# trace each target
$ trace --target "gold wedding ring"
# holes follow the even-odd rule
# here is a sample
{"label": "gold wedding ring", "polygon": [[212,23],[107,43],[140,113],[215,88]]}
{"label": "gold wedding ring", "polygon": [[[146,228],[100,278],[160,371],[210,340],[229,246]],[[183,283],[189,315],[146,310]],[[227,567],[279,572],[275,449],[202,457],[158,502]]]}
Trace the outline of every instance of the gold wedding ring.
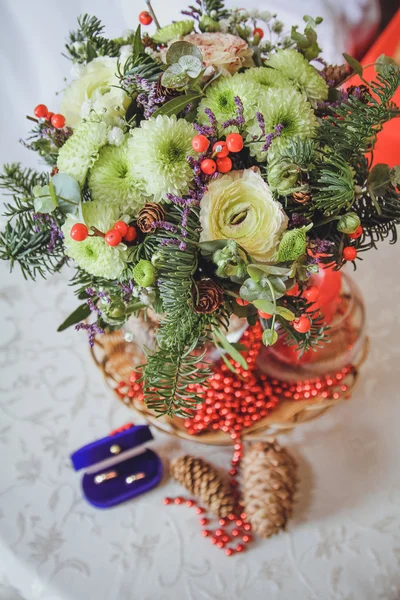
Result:
{"label": "gold wedding ring", "polygon": [[145,473],[141,472],[134,474],[127,477],[125,480],[127,484],[130,484],[138,480],[145,478]]}
{"label": "gold wedding ring", "polygon": [[100,484],[104,482],[105,481],[118,477],[118,475],[116,471],[110,471],[95,476],[94,480],[96,484]]}

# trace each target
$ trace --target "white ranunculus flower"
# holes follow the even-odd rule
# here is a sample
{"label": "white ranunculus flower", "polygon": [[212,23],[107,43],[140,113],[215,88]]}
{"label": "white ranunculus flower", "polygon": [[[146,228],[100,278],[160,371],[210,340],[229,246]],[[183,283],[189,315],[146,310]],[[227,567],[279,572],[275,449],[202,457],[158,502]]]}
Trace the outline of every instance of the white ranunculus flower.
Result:
{"label": "white ranunculus flower", "polygon": [[66,89],[61,103],[60,112],[65,116],[67,125],[73,128],[77,126],[83,118],[96,114],[109,125],[114,125],[119,118],[124,115],[131,100],[123,90],[119,88],[119,80],[117,76],[117,58],[105,57],[98,57],[83,67],[79,78],[74,80]]}
{"label": "white ranunculus flower", "polygon": [[270,261],[276,252],[283,233],[287,229],[288,219],[280,203],[274,200],[271,190],[260,174],[259,170],[255,168],[242,171],[233,171],[212,181],[201,201],[200,208],[200,218],[202,229],[200,241],[208,241],[222,239],[233,239],[254,259],[261,262]]}

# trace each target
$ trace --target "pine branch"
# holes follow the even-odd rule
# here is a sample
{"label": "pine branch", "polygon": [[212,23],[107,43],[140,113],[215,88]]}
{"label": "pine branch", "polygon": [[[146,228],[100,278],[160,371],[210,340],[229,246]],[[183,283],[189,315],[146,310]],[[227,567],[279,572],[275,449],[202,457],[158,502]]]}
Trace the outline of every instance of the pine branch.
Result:
{"label": "pine branch", "polygon": [[[197,270],[198,263],[199,211],[198,206],[191,206],[186,217],[186,226],[182,225],[183,213],[185,209],[175,205],[170,208],[168,217],[174,231],[158,230],[154,237],[158,240],[159,246],[155,256],[158,273],[158,286],[165,316],[156,335],[157,349],[152,355],[148,356],[147,363],[143,368],[143,378],[146,403],[159,414],[172,414],[187,415],[188,408],[204,400],[187,388],[192,382],[201,383],[208,378],[209,372],[203,361],[201,350],[206,340],[207,330],[220,325],[222,315],[201,315],[194,312],[192,294],[194,282],[193,277]],[[191,355],[196,348],[198,354]],[[181,241],[185,245],[179,248]]]}
{"label": "pine branch", "polygon": [[99,56],[109,56],[114,57],[118,56],[121,44],[116,40],[111,40],[103,37],[104,27],[96,17],[85,14],[78,18],[78,30],[70,32],[68,42],[65,46],[68,54],[67,58],[76,63],[87,64],[95,58]]}
{"label": "pine branch", "polygon": [[286,301],[286,306],[298,316],[305,313],[310,319],[312,324],[310,330],[304,334],[297,332],[289,322],[278,316],[279,332],[284,342],[289,346],[295,346],[298,353],[298,358],[300,358],[307,352],[311,350],[315,352],[330,340],[327,334],[329,327],[325,325],[325,320],[324,316],[319,309],[313,309],[313,304],[308,303],[303,297],[291,297],[290,301]]}
{"label": "pine branch", "polygon": [[48,175],[45,173],[41,173],[29,168],[22,168],[20,163],[12,163],[3,165],[3,171],[0,175],[0,189],[4,190],[6,195],[18,196],[23,198],[27,198],[31,196],[33,187],[37,185],[45,185],[48,181]]}
{"label": "pine branch", "polygon": [[322,120],[318,131],[321,142],[333,150],[336,155],[340,155],[345,160],[358,159],[362,155],[372,150],[375,144],[377,135],[382,128],[384,123],[392,119],[396,114],[396,107],[391,100],[400,85],[400,69],[388,66],[383,72],[377,75],[377,81],[370,83],[371,92],[366,95],[368,102],[363,101],[353,96],[349,96],[348,100],[332,110],[333,114]]}
{"label": "pine branch", "polygon": [[326,215],[337,215],[343,208],[351,206],[354,199],[355,190],[354,171],[342,157],[338,154],[328,154],[313,175],[317,179],[316,183],[311,185],[313,202],[316,207]]}

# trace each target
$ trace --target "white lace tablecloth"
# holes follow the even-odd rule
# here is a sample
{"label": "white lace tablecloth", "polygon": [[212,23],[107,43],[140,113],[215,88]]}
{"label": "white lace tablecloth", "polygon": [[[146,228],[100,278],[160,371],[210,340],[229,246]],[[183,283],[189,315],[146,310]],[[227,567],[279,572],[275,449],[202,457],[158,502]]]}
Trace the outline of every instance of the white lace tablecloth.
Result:
{"label": "white lace tablecloth", "polygon": [[[115,400],[90,358],[84,334],[69,330],[59,335],[55,329],[76,304],[71,289],[66,286],[67,272],[36,284],[25,282],[17,272],[10,277],[4,264],[0,266],[0,362],[0,600],[266,600],[400,600],[400,546],[399,395],[400,335],[398,263],[398,248],[384,245],[379,253],[371,252],[356,274],[365,297],[368,311],[371,351],[354,398],[315,423],[301,426],[292,436],[282,440],[300,461],[299,501],[288,531],[268,541],[256,541],[246,553],[229,558],[200,536],[198,518],[187,507],[164,507],[162,497],[182,493],[180,486],[168,480],[147,495],[110,510],[95,510],[82,499],[79,474],[72,470],[68,455],[79,447],[102,436],[133,417],[129,410]],[[75,15],[88,10],[109,20],[112,34],[129,25],[143,3],[70,0],[66,2],[3,0],[0,9],[0,68],[2,75],[0,161],[23,160],[35,165],[35,158],[19,147],[15,140],[26,135],[27,127],[23,117],[39,102],[50,103],[54,89],[62,89],[66,63],[59,58],[60,36],[73,26]],[[185,452],[200,454],[226,468],[230,459],[230,450],[183,442],[155,432],[155,448],[166,461]],[[178,2],[159,2],[158,7],[176,17]],[[353,13],[365,3],[352,3]],[[309,5],[296,9],[310,13]]]}

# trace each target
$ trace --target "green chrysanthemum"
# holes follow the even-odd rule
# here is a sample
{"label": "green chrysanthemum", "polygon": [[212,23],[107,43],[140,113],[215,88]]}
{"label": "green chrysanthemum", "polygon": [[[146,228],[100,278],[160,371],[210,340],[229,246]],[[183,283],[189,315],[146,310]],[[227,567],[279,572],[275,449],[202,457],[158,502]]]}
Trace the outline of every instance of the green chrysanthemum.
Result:
{"label": "green chrysanthemum", "polygon": [[288,79],[301,91],[305,93],[309,101],[313,103],[327,99],[328,93],[328,85],[318,72],[308,61],[302,54],[292,49],[277,50],[278,51],[270,56],[267,65],[279,71],[282,75]]}
{"label": "green chrysanthemum", "polygon": [[[237,74],[232,77],[223,77],[217,80],[215,84],[208,87],[206,97],[200,102],[198,113],[198,121],[202,124],[209,124],[209,119],[204,109],[209,108],[214,113],[221,131],[223,131],[222,124],[231,119],[237,117],[238,108],[235,102],[235,97],[239,97],[243,104],[245,122],[247,123],[250,119],[254,119],[254,115],[260,98],[265,94],[265,90],[258,84],[249,80],[244,74]],[[224,130],[226,132],[237,131],[237,127],[232,126]]]}
{"label": "green chrysanthemum", "polygon": [[161,115],[156,118],[141,122],[141,127],[133,130],[129,142],[129,158],[133,171],[133,177],[138,176],[145,182],[147,195],[152,196],[156,202],[166,198],[168,193],[179,194],[187,193],[189,184],[194,174],[187,161],[187,157],[195,155],[191,143],[195,133],[193,126],[184,119],[178,119],[174,116],[170,117]]}
{"label": "green chrysanthemum", "polygon": [[159,29],[152,35],[152,39],[156,42],[160,44],[165,44],[171,41],[171,40],[175,40],[192,32],[194,27],[194,21],[190,20],[183,20],[171,24],[166,26]]}
{"label": "green chrysanthemum", "polygon": [[98,158],[100,148],[107,142],[108,127],[102,122],[92,122],[88,121],[82,123],[75,129],[73,134],[60,149],[57,162],[57,166],[60,172],[66,173],[71,176],[83,187],[86,177],[88,171]]}
{"label": "green chrysanthemum", "polygon": [[[264,117],[266,133],[273,133],[278,125],[283,125],[283,130],[272,142],[269,151],[275,155],[284,149],[290,142],[295,137],[303,139],[312,137],[314,130],[318,123],[311,106],[306,100],[303,94],[294,89],[276,89],[274,88],[269,90],[259,99],[258,110]],[[262,149],[265,143],[265,138],[258,142],[253,142],[253,136],[260,137],[260,128],[259,123],[253,120],[252,124],[248,129],[251,154],[257,158],[260,162],[265,161],[267,157],[267,152]]]}
{"label": "green chrysanthemum", "polygon": [[133,270],[133,277],[137,285],[141,287],[146,287],[150,286],[154,283],[156,271],[153,265],[150,261],[142,259],[136,265]]}
{"label": "green chrysanthemum", "polygon": [[126,142],[119,146],[105,146],[100,151],[99,157],[93,166],[88,181],[89,187],[93,200],[105,203],[109,203],[118,207],[122,213],[128,213],[134,216],[141,209],[146,201],[145,193],[145,183],[135,172],[134,166],[130,161],[128,144]]}
{"label": "green chrysanthemum", "polygon": [[[128,252],[119,246],[115,247],[111,247],[107,245],[102,237],[87,237],[84,241],[78,242],[73,240],[70,235],[70,231],[72,227],[77,221],[76,217],[69,215],[66,220],[62,228],[64,235],[65,252],[69,257],[73,258],[80,267],[87,272],[95,276],[102,277],[106,279],[118,279],[121,275],[128,257]],[[111,229],[114,224],[120,217],[120,213],[116,207],[107,206],[102,203],[96,202],[87,202],[82,205],[82,211],[84,220],[89,229],[92,226],[96,227],[101,231],[105,232]]]}
{"label": "green chrysanthemum", "polygon": [[293,87],[293,83],[279,71],[275,69],[262,66],[262,67],[251,68],[244,71],[243,75],[247,80],[255,83],[261,85],[264,89],[274,88]]}

